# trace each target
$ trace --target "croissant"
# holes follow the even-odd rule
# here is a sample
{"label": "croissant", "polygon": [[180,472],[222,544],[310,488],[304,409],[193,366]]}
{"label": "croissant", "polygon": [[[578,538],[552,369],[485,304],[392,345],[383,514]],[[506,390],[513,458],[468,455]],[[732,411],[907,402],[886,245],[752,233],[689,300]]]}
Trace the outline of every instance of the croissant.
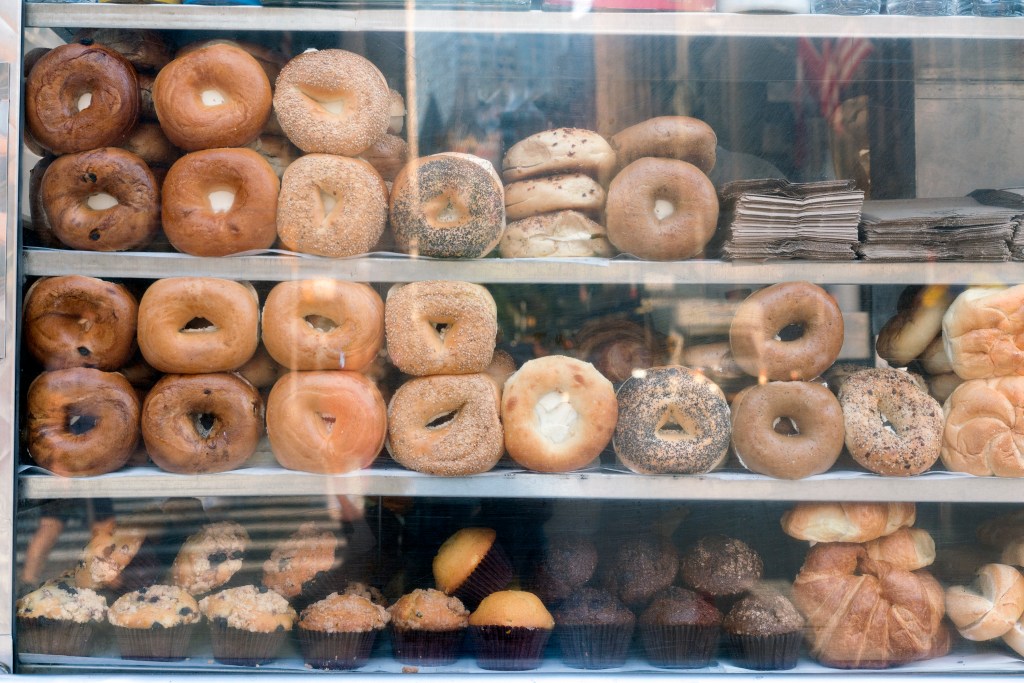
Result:
{"label": "croissant", "polygon": [[798,504],[782,516],[781,524],[784,532],[791,537],[812,542],[850,542],[861,543],[873,540],[893,533],[901,527],[914,525],[916,510],[914,503],[858,503],[810,502]]}
{"label": "croissant", "polygon": [[824,665],[837,668],[883,668],[943,655],[949,650],[950,633],[941,622],[944,615],[944,595],[940,584],[926,571],[906,571],[883,561],[869,558],[863,545],[850,543],[821,543],[811,549],[793,587],[793,602],[808,621],[811,654]]}

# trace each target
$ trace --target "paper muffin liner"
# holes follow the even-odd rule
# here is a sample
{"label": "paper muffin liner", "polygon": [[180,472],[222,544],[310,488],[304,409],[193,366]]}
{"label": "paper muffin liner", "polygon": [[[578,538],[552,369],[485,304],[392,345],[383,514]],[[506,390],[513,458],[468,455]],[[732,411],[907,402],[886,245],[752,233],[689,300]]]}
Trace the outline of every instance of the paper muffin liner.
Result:
{"label": "paper muffin liner", "polygon": [[469,627],[478,666],[486,670],[520,671],[538,668],[542,662],[544,650],[552,631],[547,629],[524,627],[493,626],[473,626]]}
{"label": "paper muffin liner", "polygon": [[624,624],[558,625],[554,630],[560,645],[563,662],[569,667],[585,669],[598,669],[619,667],[624,665],[628,655],[634,629],[634,623]]}
{"label": "paper muffin liner", "polygon": [[153,661],[179,661],[186,658],[190,639],[198,623],[180,625],[168,628],[131,628],[111,626],[123,659],[131,659]]}
{"label": "paper muffin liner", "polygon": [[391,628],[393,656],[399,663],[421,666],[440,666],[454,663],[458,658],[466,632],[466,628],[447,631],[437,631],[410,629]]}
{"label": "paper muffin liner", "polygon": [[232,627],[218,621],[209,622],[212,652],[215,660],[220,663],[241,666],[256,666],[274,661],[286,639],[288,632],[283,630],[267,632],[250,631]]}
{"label": "paper muffin liner", "polygon": [[790,633],[762,636],[731,634],[728,640],[732,643],[736,665],[746,669],[759,670],[783,670],[796,668],[803,634],[799,630]]}
{"label": "paper muffin liner", "polygon": [[462,583],[451,594],[460,599],[468,611],[474,611],[481,601],[490,594],[505,589],[513,578],[513,570],[511,561],[503,548],[495,541],[476,567]]}
{"label": "paper muffin liner", "polygon": [[644,625],[640,629],[641,639],[648,661],[655,666],[670,668],[700,668],[708,666],[712,659],[718,644],[720,630],[719,626],[680,625],[676,626]]}
{"label": "paper muffin liner", "polygon": [[360,668],[369,662],[370,655],[378,630],[359,632],[342,632],[332,633],[305,629],[300,627],[297,630],[299,644],[305,663],[316,669],[345,670]]}
{"label": "paper muffin liner", "polygon": [[97,648],[101,639],[105,624],[94,621],[90,621],[82,623],[71,620],[53,619],[45,617],[28,617],[18,616],[16,620],[18,643],[18,651],[28,653],[73,656],[88,656]]}
{"label": "paper muffin liner", "polygon": [[147,537],[132,560],[122,571],[119,578],[120,587],[117,591],[119,595],[145,588],[160,582],[164,573],[164,569],[157,555],[155,544]]}
{"label": "paper muffin liner", "polygon": [[289,599],[296,612],[300,612],[310,605],[323,599],[332,593],[343,591],[345,583],[338,567],[318,572],[311,578],[303,583],[299,594]]}

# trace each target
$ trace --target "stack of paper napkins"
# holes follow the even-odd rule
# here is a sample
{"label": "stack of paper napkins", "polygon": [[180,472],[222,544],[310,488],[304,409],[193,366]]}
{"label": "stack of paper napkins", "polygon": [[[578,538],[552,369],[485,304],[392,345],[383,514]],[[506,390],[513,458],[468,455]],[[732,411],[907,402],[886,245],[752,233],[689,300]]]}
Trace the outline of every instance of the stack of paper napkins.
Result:
{"label": "stack of paper napkins", "polygon": [[1020,229],[1020,211],[996,206],[986,206],[969,197],[956,198],[868,201],[864,203],[861,226],[862,240],[859,251],[863,259],[895,261],[1005,261],[1011,258],[1011,247],[1019,256],[1024,253],[1024,236]]}
{"label": "stack of paper napkins", "polygon": [[780,259],[848,260],[856,258],[855,246],[858,241],[857,228],[864,196],[852,180],[794,183],[779,179],[736,181],[723,186],[720,191],[720,201],[727,232],[723,253],[728,259]]}

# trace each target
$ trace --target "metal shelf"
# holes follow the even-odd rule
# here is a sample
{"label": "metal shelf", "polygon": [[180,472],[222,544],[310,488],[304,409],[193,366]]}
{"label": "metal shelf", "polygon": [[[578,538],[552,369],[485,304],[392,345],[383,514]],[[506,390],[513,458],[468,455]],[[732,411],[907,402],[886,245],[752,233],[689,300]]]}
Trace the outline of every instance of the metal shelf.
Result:
{"label": "metal shelf", "polygon": [[29,499],[85,498],[145,498],[175,496],[249,496],[272,490],[275,495],[352,494],[388,496],[502,498],[545,498],[657,500],[842,501],[973,502],[1020,503],[1021,482],[1016,479],[985,478],[935,472],[908,479],[841,471],[797,481],[779,480],[744,472],[718,472],[706,475],[640,475],[597,468],[562,474],[535,473],[518,470],[498,470],[470,477],[443,478],[392,467],[365,470],[345,475],[319,475],[266,467],[203,475],[174,475],[150,468],[135,468],[108,475],[86,478],[63,478],[47,474],[23,473],[19,478],[20,496]]}
{"label": "metal shelf", "polygon": [[1024,264],[1017,262],[993,263],[946,262],[936,263],[819,262],[783,261],[764,263],[699,260],[672,262],[654,262],[612,259],[481,259],[454,261],[374,256],[346,259],[272,255],[203,258],[171,253],[116,253],[82,252],[28,248],[24,250],[23,273],[32,276],[89,274],[110,278],[161,278],[179,276],[204,276],[243,280],[252,279],[275,281],[324,277],[367,282],[406,282],[435,279],[452,279],[482,283],[574,283],[699,284],[722,283],[742,285],[804,280],[822,284],[1013,284],[1024,281]]}
{"label": "metal shelf", "polygon": [[632,35],[813,37],[855,36],[882,38],[1020,39],[1022,22],[1016,18],[866,16],[794,15],[762,15],[695,13],[618,12],[575,14],[568,12],[477,10],[388,10],[249,7],[227,7],[175,5],[73,4],[27,3],[24,24],[31,27],[74,28],[80,27],[153,29],[315,31],[385,31]]}

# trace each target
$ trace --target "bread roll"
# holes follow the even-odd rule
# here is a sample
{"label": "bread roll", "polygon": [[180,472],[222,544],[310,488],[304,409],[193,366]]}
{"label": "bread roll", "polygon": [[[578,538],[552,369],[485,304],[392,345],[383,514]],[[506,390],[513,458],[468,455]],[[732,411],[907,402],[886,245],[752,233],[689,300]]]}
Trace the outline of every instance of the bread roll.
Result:
{"label": "bread roll", "polygon": [[783,531],[793,538],[815,542],[845,542],[864,543],[893,533],[901,527],[913,525],[916,515],[915,505],[911,503],[800,503],[784,514],[781,521]]}
{"label": "bread roll", "polygon": [[978,570],[974,586],[953,586],[946,591],[946,610],[950,619],[964,638],[975,641],[989,640],[1003,635],[1011,629],[1024,611],[1024,577],[1013,567],[1001,564],[986,564]]}
{"label": "bread roll", "polygon": [[1024,284],[1005,289],[987,288],[970,288],[959,295],[945,313],[942,326],[945,346],[954,372],[964,379],[975,379],[1024,374]]}

